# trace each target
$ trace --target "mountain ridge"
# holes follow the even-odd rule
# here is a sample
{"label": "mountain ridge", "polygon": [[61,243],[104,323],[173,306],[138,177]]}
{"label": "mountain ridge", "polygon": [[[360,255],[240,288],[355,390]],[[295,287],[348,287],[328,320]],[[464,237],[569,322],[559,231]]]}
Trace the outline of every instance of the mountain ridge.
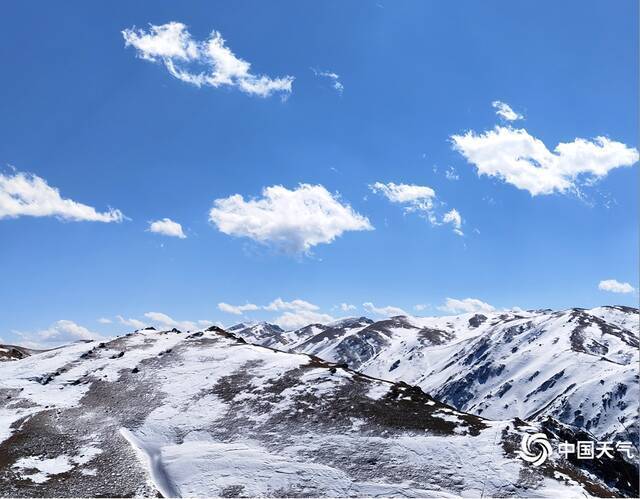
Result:
{"label": "mountain ridge", "polygon": [[[638,399],[638,371],[633,363],[638,359],[639,318],[638,309],[622,306],[604,306],[591,309],[577,308],[555,311],[549,309],[522,311],[501,311],[489,313],[469,313],[456,316],[432,317],[397,316],[376,321],[365,318],[350,318],[327,325],[316,325],[318,333],[297,335],[289,332],[279,336],[280,345],[289,351],[309,353],[330,361],[347,364],[357,370],[375,377],[416,384],[429,393],[461,410],[498,419],[514,417],[540,419],[549,416],[592,432],[602,438],[626,439],[630,433],[635,445],[639,443],[638,418],[633,401]],[[253,337],[251,341],[260,343],[261,337]]]}

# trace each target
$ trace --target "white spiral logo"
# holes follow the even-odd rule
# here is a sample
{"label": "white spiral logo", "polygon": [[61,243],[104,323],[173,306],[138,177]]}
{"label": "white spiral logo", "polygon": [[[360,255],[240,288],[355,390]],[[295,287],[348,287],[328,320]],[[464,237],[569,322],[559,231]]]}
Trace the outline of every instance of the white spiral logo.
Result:
{"label": "white spiral logo", "polygon": [[539,466],[544,463],[552,452],[552,447],[545,434],[544,433],[526,434],[521,442],[521,450],[517,453],[523,460],[530,463],[534,466]]}

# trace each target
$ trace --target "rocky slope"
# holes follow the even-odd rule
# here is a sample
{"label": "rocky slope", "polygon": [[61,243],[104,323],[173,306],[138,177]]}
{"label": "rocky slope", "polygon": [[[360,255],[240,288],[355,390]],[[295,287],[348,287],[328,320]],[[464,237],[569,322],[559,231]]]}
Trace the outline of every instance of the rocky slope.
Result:
{"label": "rocky slope", "polygon": [[23,347],[15,345],[10,345],[0,344],[0,362],[7,361],[18,360],[26,357],[38,352],[37,350],[30,349]]}
{"label": "rocky slope", "polygon": [[552,439],[561,431],[569,440],[576,436],[562,425],[530,425],[521,421],[492,421],[458,411],[433,399],[417,387],[376,379],[305,354],[292,354],[249,344],[230,333],[214,328],[196,333],[144,330],[104,343],[80,343],[0,365],[0,496],[257,496],[447,496],[451,495],[530,496],[636,495],[637,476],[619,456],[592,463],[565,460],[555,455],[540,467],[533,467],[515,455],[524,434],[543,431]]}

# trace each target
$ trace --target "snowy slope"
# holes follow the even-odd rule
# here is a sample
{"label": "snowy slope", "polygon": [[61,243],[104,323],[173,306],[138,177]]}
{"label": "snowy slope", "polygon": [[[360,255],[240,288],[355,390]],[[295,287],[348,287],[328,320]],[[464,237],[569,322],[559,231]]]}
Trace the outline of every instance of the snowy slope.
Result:
{"label": "snowy slope", "polygon": [[[464,495],[582,497],[586,495],[632,495],[637,492],[620,470],[630,473],[619,456],[585,472],[584,464],[554,457],[536,469],[515,455],[522,435],[542,429],[516,421],[491,421],[457,411],[432,399],[417,387],[375,379],[304,354],[293,354],[253,345],[218,328],[194,334],[144,330],[104,343],[93,342],[77,344],[0,365],[0,496],[193,496],[408,496],[441,497]],[[559,430],[549,427],[549,436]]]}
{"label": "snowy slope", "polygon": [[601,307],[591,310],[573,309],[557,312],[546,310],[423,318],[399,316],[357,328],[322,333],[289,346],[292,350],[314,354],[329,361],[346,363],[351,367],[371,376],[416,384],[435,397],[462,410],[494,419],[522,418],[541,420],[551,415],[563,422],[581,427],[604,439],[638,440],[638,310],[627,307]]}

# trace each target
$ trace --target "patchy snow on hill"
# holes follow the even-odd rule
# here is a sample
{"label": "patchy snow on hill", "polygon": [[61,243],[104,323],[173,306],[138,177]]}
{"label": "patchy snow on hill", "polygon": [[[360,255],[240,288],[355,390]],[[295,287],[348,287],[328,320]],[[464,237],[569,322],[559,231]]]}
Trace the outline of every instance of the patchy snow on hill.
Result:
{"label": "patchy snow on hill", "polygon": [[414,386],[377,379],[306,354],[289,353],[246,343],[246,340],[214,327],[197,333],[144,330],[103,343],[93,342],[77,344],[0,365],[0,404],[3,428],[0,449],[0,495],[7,496],[189,496],[418,496],[428,497],[525,495],[572,496],[612,494],[625,495],[632,491],[621,479],[619,456],[604,468],[608,476],[555,456],[536,469],[517,456],[520,441],[526,433],[541,431],[539,426],[509,420],[491,421],[444,405]]}

